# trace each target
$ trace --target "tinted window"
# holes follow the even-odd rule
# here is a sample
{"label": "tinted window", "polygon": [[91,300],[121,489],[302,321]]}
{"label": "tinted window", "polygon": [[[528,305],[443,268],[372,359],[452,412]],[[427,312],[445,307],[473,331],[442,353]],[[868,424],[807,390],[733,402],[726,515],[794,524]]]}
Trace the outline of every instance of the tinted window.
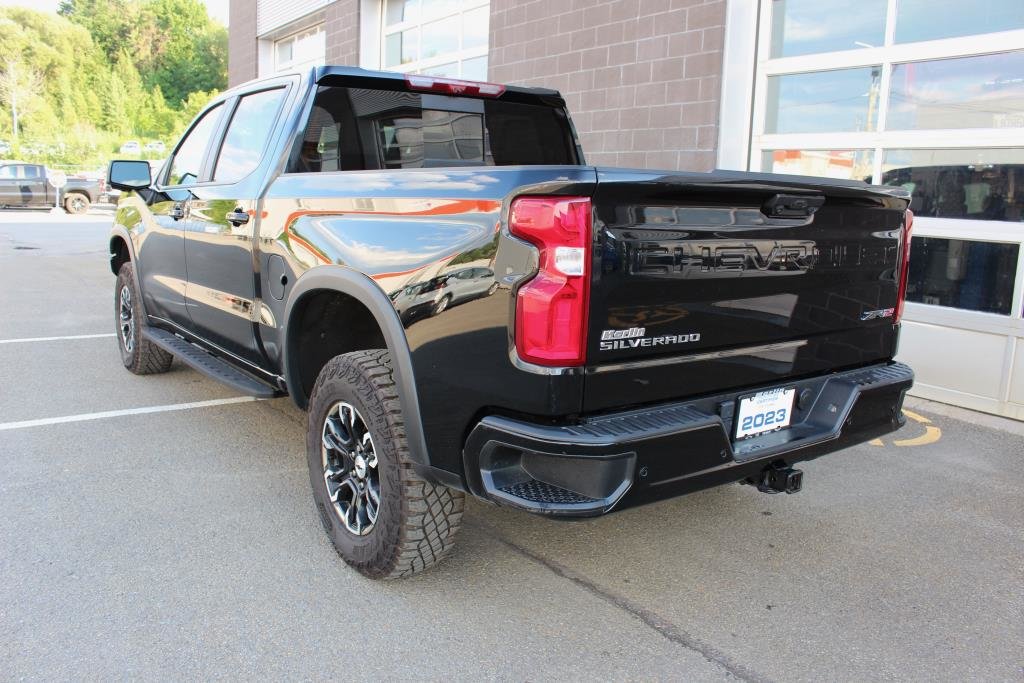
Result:
{"label": "tinted window", "polygon": [[1008,315],[1011,311],[1013,287],[1020,245],[966,240],[913,237],[907,289],[907,301]]}
{"label": "tinted window", "polygon": [[238,181],[256,169],[260,162],[262,154],[272,130],[286,89],[278,88],[243,96],[239,101],[231,120],[219,155],[213,181],[229,183]]}
{"label": "tinted window", "polygon": [[0,179],[30,179],[42,177],[41,171],[41,167],[36,165],[9,165],[0,167]]}
{"label": "tinted window", "polygon": [[456,165],[466,162],[476,165],[484,165],[484,145],[483,116],[479,114],[432,110],[421,110],[406,116],[376,119],[375,126],[383,168],[406,168],[428,166]]}
{"label": "tinted window", "polygon": [[882,180],[884,184],[902,186],[913,194],[911,207],[918,216],[1019,222],[1024,220],[1024,194],[1020,189],[1024,183],[1024,150],[1017,148],[999,149],[945,149],[889,150],[885,152]]}
{"label": "tinted window", "polygon": [[178,147],[171,164],[166,185],[191,185],[198,180],[205,152],[211,137],[216,129],[222,105],[218,104],[206,112],[190,131]]}
{"label": "tinted window", "polygon": [[[293,156],[289,172],[526,164],[576,164],[577,160],[574,143],[564,110],[551,106],[470,98],[456,98],[397,91],[334,87],[320,87],[302,141]],[[430,106],[424,108],[424,98],[429,98]]]}

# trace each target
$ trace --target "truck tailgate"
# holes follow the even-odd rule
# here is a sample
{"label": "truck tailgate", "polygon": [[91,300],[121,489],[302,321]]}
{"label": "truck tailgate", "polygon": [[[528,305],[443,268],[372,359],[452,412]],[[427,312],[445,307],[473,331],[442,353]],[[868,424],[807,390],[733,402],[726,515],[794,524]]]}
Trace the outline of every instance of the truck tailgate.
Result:
{"label": "truck tailgate", "polygon": [[895,354],[898,332],[892,314],[897,301],[900,235],[908,199],[903,189],[874,187],[857,182],[750,173],[675,174],[598,168],[598,183],[593,200],[597,240],[591,286],[584,411],[768,383],[889,359]]}

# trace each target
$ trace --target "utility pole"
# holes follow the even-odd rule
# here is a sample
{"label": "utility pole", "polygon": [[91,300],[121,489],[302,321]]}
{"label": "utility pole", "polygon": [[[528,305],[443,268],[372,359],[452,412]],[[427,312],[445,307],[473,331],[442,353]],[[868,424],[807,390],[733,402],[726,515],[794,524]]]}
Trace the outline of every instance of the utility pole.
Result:
{"label": "utility pole", "polygon": [[12,131],[14,144],[18,145],[18,135],[19,122],[18,120],[17,85],[16,62],[12,60],[7,63],[8,69],[7,78],[10,85],[10,94],[12,114]]}

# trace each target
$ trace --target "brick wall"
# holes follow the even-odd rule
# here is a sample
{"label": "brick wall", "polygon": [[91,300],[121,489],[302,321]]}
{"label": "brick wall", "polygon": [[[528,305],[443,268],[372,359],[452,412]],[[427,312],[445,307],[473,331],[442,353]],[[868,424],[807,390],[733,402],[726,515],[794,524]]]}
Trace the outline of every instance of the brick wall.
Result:
{"label": "brick wall", "polygon": [[338,0],[327,6],[325,13],[326,51],[326,63],[334,65],[350,65],[355,66],[359,64],[359,35],[360,29],[359,0]]}
{"label": "brick wall", "polygon": [[252,0],[230,0],[229,11],[228,79],[230,87],[257,77],[256,3]]}
{"label": "brick wall", "polygon": [[725,0],[491,0],[489,75],[491,81],[556,88],[564,95],[580,136],[589,163],[624,166],[704,171],[715,167],[724,34]]}

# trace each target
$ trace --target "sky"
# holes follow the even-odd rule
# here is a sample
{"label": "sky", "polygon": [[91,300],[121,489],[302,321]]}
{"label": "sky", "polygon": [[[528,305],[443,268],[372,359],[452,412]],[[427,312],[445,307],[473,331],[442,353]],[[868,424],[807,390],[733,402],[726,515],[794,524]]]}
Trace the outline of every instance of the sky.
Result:
{"label": "sky", "polygon": [[[0,0],[0,6],[18,6],[27,7],[40,10],[56,12],[59,5],[59,0]],[[228,22],[228,8],[229,0],[202,0],[206,6],[210,16],[227,26]]]}

